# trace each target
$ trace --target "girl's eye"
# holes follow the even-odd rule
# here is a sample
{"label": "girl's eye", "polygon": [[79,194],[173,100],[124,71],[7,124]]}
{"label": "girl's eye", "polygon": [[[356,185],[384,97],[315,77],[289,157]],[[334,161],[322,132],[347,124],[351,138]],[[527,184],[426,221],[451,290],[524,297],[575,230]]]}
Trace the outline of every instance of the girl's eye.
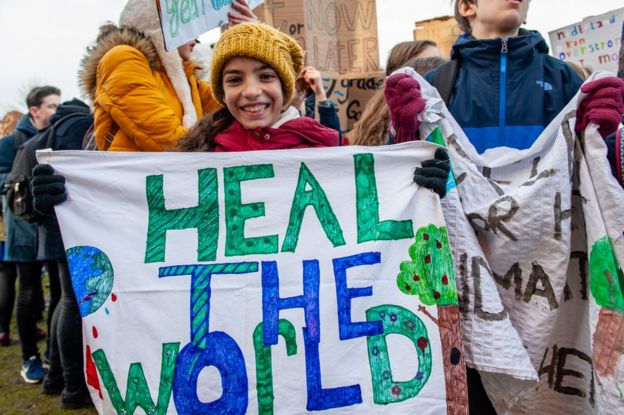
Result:
{"label": "girl's eye", "polygon": [[241,79],[240,77],[228,77],[230,78],[226,78],[224,82],[229,85],[233,85],[238,83],[242,80]]}
{"label": "girl's eye", "polygon": [[274,73],[270,72],[266,73],[261,73],[260,75],[260,79],[265,80],[272,80],[276,78],[278,76]]}

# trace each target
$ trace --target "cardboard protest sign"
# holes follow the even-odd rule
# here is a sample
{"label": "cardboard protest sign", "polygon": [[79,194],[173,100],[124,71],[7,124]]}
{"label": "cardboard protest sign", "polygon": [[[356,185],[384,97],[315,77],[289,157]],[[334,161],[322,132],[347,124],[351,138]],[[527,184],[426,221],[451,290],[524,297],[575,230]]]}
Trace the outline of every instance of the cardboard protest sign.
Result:
{"label": "cardboard protest sign", "polygon": [[[498,413],[545,415],[556,413],[611,414],[624,413],[624,401],[621,390],[624,374],[624,275],[621,268],[624,263],[624,192],[612,175],[606,156],[605,144],[595,125],[590,125],[580,139],[574,135],[575,111],[579,101],[576,96],[552,122],[529,149],[521,150],[500,147],[478,154],[440,99],[437,91],[411,70],[404,69],[420,82],[427,102],[421,134],[447,144],[456,180],[449,184],[449,191],[442,203],[456,266],[456,271],[467,363],[479,370],[485,387]],[[599,72],[588,81],[607,75]]]}
{"label": "cardboard protest sign", "polygon": [[606,70],[616,73],[618,69],[619,53],[622,42],[621,35],[624,18],[624,7],[601,15],[588,17],[577,23],[549,32],[550,41],[552,48],[552,54],[559,59],[578,63],[590,67],[594,70]]}
{"label": "cardboard protest sign", "polygon": [[414,40],[430,40],[435,41],[442,56],[449,59],[453,44],[462,33],[460,28],[453,16],[444,16],[431,19],[415,22],[415,28],[413,31]]}
{"label": "cardboard protest sign", "polygon": [[306,64],[314,67],[325,74],[334,77],[367,78],[378,75],[379,67],[379,51],[378,46],[376,4],[375,0],[327,0],[311,1],[297,0],[289,1],[267,0],[260,15],[265,22],[290,35],[297,40],[306,51]]}
{"label": "cardboard protest sign", "polygon": [[263,21],[292,36],[306,51],[306,65],[312,66],[321,71],[328,100],[336,105],[342,132],[348,132],[353,128],[353,124],[359,119],[368,101],[381,86],[386,75],[379,69],[379,54],[377,36],[376,2],[372,0],[348,0],[307,2],[302,0],[288,1],[267,0],[256,13]]}
{"label": "cardboard protest sign", "polygon": [[336,106],[342,131],[347,132],[351,130],[356,122],[360,119],[367,103],[378,90],[382,88],[385,77],[385,73],[379,72],[377,76],[364,79],[346,79],[338,77],[323,77],[324,86],[328,100]]}
{"label": "cardboard protest sign", "polygon": [[73,284],[83,318],[86,378],[99,413],[134,413],[139,406],[147,413],[326,413],[461,414],[467,412],[465,375],[454,265],[439,201],[435,194],[411,181],[415,164],[432,157],[436,146],[421,142],[381,148],[346,147],[238,153],[171,153],[39,152],[38,157],[66,178],[68,201],[56,207]]}
{"label": "cardboard protest sign", "polygon": [[[227,15],[232,10],[231,5],[234,0],[158,0],[161,22],[161,24],[164,36],[166,49],[172,50],[210,30],[221,26],[227,23],[228,19]],[[248,6],[252,9],[261,4],[264,0],[247,0]]]}

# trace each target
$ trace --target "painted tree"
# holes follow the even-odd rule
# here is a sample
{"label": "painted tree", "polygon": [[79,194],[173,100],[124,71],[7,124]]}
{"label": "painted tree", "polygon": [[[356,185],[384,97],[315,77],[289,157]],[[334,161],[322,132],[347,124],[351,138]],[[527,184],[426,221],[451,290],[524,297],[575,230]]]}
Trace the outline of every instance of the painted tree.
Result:
{"label": "painted tree", "polygon": [[593,363],[595,371],[602,376],[612,376],[624,351],[624,275],[615,258],[608,237],[604,237],[595,242],[591,250],[589,263],[590,277],[590,287],[593,298],[600,307],[599,317],[593,339]]}
{"label": "painted tree", "polygon": [[410,261],[405,261],[401,263],[397,281],[399,289],[405,294],[418,296],[421,302],[428,306],[437,305],[437,320],[422,306],[418,308],[435,322],[438,327],[441,339],[446,388],[447,414],[466,414],[468,409],[467,400],[466,372],[463,354],[463,345],[459,315],[460,317],[453,264],[446,228],[430,224],[419,229],[416,234],[414,243],[409,248]]}

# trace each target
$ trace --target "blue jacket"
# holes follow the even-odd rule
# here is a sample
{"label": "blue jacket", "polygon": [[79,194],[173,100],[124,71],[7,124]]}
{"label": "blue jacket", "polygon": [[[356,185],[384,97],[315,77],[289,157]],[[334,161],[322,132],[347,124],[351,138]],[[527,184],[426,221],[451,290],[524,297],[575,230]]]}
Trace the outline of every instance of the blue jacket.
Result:
{"label": "blue jacket", "polygon": [[[2,259],[13,262],[33,262],[36,257],[37,246],[36,235],[37,230],[35,224],[31,224],[20,218],[13,215],[9,208],[4,206],[4,218],[6,225],[7,238],[5,247],[5,251]],[[16,154],[16,137],[16,132],[0,140],[0,178],[4,186],[4,180],[11,170]],[[24,137],[28,139],[37,134],[37,130],[31,122],[28,115],[24,115],[18,124],[16,128]]]}
{"label": "blue jacket", "polygon": [[[520,149],[529,148],[543,130],[575,95],[583,81],[567,64],[548,55],[548,47],[539,33],[521,29],[519,35],[506,40],[498,39],[479,40],[464,34],[454,43],[451,59],[460,59],[460,66],[449,103],[449,109],[479,153],[493,147],[504,146]],[[431,83],[437,74],[435,70],[426,74],[425,78]]]}

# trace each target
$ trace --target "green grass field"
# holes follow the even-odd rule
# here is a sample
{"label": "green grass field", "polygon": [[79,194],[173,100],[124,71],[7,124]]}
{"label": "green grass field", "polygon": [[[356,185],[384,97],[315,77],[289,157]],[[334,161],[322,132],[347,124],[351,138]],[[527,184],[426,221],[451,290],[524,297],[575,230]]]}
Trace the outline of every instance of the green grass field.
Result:
{"label": "green grass field", "polygon": [[[15,313],[14,311],[11,332],[12,344],[8,347],[0,347],[0,414],[4,415],[21,414],[37,415],[42,414],[93,415],[98,413],[93,409],[67,410],[61,410],[59,396],[51,396],[42,394],[40,384],[33,385],[25,383],[20,375],[22,361],[20,344],[15,325]],[[46,345],[45,340],[41,340],[38,344],[40,354],[44,353]],[[45,322],[40,322],[38,326],[46,331]],[[48,282],[44,280],[44,288]]]}

